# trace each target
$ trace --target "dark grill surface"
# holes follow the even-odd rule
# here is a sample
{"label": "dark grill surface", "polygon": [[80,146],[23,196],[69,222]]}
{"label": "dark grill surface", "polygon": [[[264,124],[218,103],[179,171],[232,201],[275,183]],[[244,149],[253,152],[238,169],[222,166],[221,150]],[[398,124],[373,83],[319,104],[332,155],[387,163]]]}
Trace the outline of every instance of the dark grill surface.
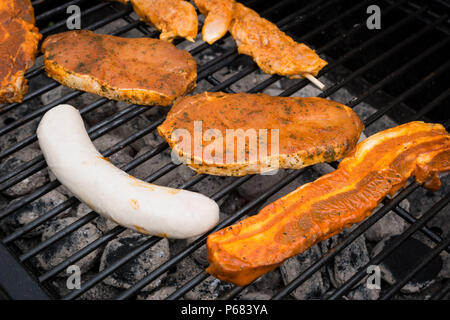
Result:
{"label": "dark grill surface", "polygon": [[[380,30],[368,30],[366,26],[366,8],[374,1],[308,1],[288,0],[276,1],[248,0],[242,2],[273,22],[298,41],[307,43],[330,63],[318,74],[328,87],[317,96],[331,97],[345,87],[352,96],[342,103],[357,108],[364,102],[373,106],[377,110],[361,118],[370,133],[384,129],[382,119],[387,116],[399,124],[415,120],[441,122],[448,128],[450,124],[449,97],[449,6],[443,1],[430,1],[425,8],[422,1],[376,1],[381,8],[382,25]],[[70,266],[123,233],[126,229],[116,226],[46,272],[36,265],[36,255],[48,252],[82,226],[99,219],[95,211],[78,216],[73,223],[42,241],[39,236],[30,246],[29,234],[78,205],[78,200],[72,197],[48,209],[42,216],[10,230],[0,229],[0,286],[8,298],[43,298],[74,299],[80,297],[129,262],[160,242],[161,238],[149,237],[110,264],[102,272],[97,271],[87,279],[82,278],[81,288],[62,295],[55,287],[55,279]],[[321,298],[328,299],[341,299],[365,277],[367,265],[377,265],[397,254],[394,250],[417,235],[432,243],[431,248],[392,285],[383,284],[380,299],[397,298],[400,289],[444,251],[450,252],[450,234],[426,225],[437,215],[449,215],[449,179],[444,177],[442,190],[432,195],[412,181],[392,199],[386,199],[372,215],[343,236],[326,255],[322,255],[292,281],[275,290],[274,299],[291,298],[290,293],[322,269],[328,267],[339,254],[391,210],[408,223],[408,228],[396,238],[393,244],[376,255],[345,282]],[[175,41],[178,47],[188,49],[198,62],[198,91],[253,92],[275,92],[283,97],[297,93],[307,95],[311,89],[308,80],[291,80],[276,76],[263,75],[252,60],[237,53],[234,43],[229,36],[210,47],[199,39],[193,45],[181,40]],[[36,144],[35,129],[39,119],[46,111],[59,104],[73,102],[85,118],[104,107],[109,101],[97,96],[80,106],[81,97],[89,94],[68,89],[55,99],[44,103],[42,96],[61,86],[46,76],[42,68],[42,58],[38,58],[36,64],[26,75],[30,82],[30,89],[23,103],[0,106],[0,165],[16,154]],[[38,28],[44,36],[66,30],[67,7],[72,4],[80,5],[82,14],[82,28],[118,35],[159,37],[159,33],[138,20],[130,7],[106,1],[73,0],[64,3],[52,0],[37,0],[33,2]],[[105,116],[89,127],[90,137],[94,140],[125,125],[140,116],[146,116],[152,123],[136,130],[120,141],[102,151],[104,156],[109,157],[152,134],[163,121],[168,108],[122,104],[120,111]],[[303,176],[318,171],[317,166],[291,171],[282,179],[268,185],[255,199],[237,203],[233,211],[226,214],[214,231],[233,223],[248,215],[255,214],[265,201],[288,185],[298,187]],[[129,288],[121,290],[115,298],[124,299],[137,297],[142,289],[165,273],[182,266],[183,259],[204,247],[208,233],[190,242],[179,241],[179,248],[168,261],[158,266]],[[47,168],[42,155],[38,154],[30,159],[12,165],[0,172],[0,191],[4,191]],[[60,185],[57,180],[53,180],[15,200],[7,196],[0,198],[0,225]],[[254,176],[224,179],[216,189],[206,194],[215,200],[232,201],[238,187],[252,183]],[[202,271],[178,283],[170,284],[177,289],[167,298],[179,299],[208,279],[208,273]],[[168,144],[161,142],[122,166],[123,170],[129,171],[168,150]],[[448,297],[450,281],[441,278],[435,282],[427,298],[440,299]],[[146,177],[139,176],[147,182],[156,181],[179,167],[168,161]],[[219,299],[238,299],[255,284],[244,287],[226,286]],[[177,187],[192,189],[209,176],[197,175]],[[405,198],[411,202],[411,209],[407,210],[399,205]],[[431,199],[426,207],[421,207],[421,198]],[[335,162],[329,169],[337,167]]]}

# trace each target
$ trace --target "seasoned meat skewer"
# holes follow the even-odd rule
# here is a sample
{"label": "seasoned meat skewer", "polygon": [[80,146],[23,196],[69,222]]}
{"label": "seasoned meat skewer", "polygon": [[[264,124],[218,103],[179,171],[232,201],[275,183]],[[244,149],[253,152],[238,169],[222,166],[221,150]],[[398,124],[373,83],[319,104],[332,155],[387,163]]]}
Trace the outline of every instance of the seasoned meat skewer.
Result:
{"label": "seasoned meat skewer", "polygon": [[233,19],[229,29],[238,46],[239,53],[252,56],[260,68],[265,72],[269,74],[277,74],[294,78],[303,78],[307,74],[315,76],[327,63],[323,60],[311,49],[303,43],[298,43],[279,29],[276,25],[261,17],[254,11],[239,3],[235,3]]}
{"label": "seasoned meat skewer", "polygon": [[142,105],[158,105],[165,106],[169,105],[178,97],[190,92],[196,85],[196,63],[192,56],[186,51],[178,49],[170,43],[156,39],[146,38],[125,38],[96,34],[90,31],[71,31],[50,36],[44,42],[42,46],[45,68],[49,76],[66,86],[96,94],[110,99],[119,100]]}
{"label": "seasoned meat skewer", "polygon": [[450,136],[442,125],[419,122],[412,122],[376,134],[359,143],[353,152],[339,164],[338,169],[298,188],[294,191],[263,208],[258,214],[212,234],[207,238],[208,258],[210,265],[206,271],[220,279],[241,286],[248,284],[260,276],[274,269],[287,259],[304,251],[315,244],[336,234],[367,217],[386,195],[394,195],[400,188],[404,187],[409,177],[414,176],[417,182],[430,190],[437,190],[441,184],[438,174],[450,170]]}
{"label": "seasoned meat skewer", "polygon": [[203,40],[208,43],[212,44],[221,38],[227,33],[232,20],[233,16],[234,1],[222,0],[194,0],[194,2],[198,8],[201,13],[206,16],[204,24],[202,30]]}
{"label": "seasoned meat skewer", "polygon": [[171,42],[177,37],[181,37],[193,42],[198,32],[198,18],[194,7],[189,2],[182,0],[114,0],[125,4],[131,2],[134,10],[139,17],[148,24],[161,31],[160,39]]}
{"label": "seasoned meat skewer", "polygon": [[41,37],[35,24],[34,10],[31,4],[30,0],[9,0],[0,2],[0,99],[0,103],[6,103],[21,102],[28,89],[25,73],[34,63],[37,52],[38,44]]}
{"label": "seasoned meat skewer", "polygon": [[[203,36],[204,40],[211,44],[225,34],[227,29],[231,33],[237,44],[239,53],[251,56],[262,70],[269,74],[276,74],[293,78],[302,78],[316,75],[327,63],[318,56],[315,52],[303,43],[298,43],[279,29],[276,25],[265,19],[260,17],[258,13],[233,0],[194,0],[200,11],[207,16],[203,30]],[[232,18],[230,21],[230,8],[232,8]]]}
{"label": "seasoned meat skewer", "polygon": [[[313,164],[326,161],[330,162],[340,159],[353,149],[357,142],[364,125],[351,108],[330,100],[319,98],[275,97],[263,94],[245,94],[206,93],[179,98],[171,109],[164,123],[158,127],[158,131],[169,143],[175,154],[179,155],[184,162],[199,173],[240,176],[248,174],[260,173],[278,168],[298,169]],[[179,133],[183,134],[184,130],[189,133],[191,144],[186,146],[184,138]],[[205,140],[197,151],[196,134]],[[212,131],[218,131],[214,140],[208,138],[207,134]],[[196,133],[196,120],[202,126],[203,132]],[[248,146],[244,147],[244,141],[239,148],[239,141],[243,141],[248,137]],[[268,146],[265,153],[263,147]],[[235,141],[232,146],[229,141]]]}

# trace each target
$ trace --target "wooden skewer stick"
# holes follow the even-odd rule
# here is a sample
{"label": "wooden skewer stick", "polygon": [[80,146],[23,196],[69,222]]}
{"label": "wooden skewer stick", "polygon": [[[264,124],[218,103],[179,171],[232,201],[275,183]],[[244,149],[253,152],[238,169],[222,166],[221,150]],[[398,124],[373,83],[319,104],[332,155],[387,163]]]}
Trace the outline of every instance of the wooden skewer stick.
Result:
{"label": "wooden skewer stick", "polygon": [[319,88],[319,89],[324,90],[325,86],[323,83],[316,78],[310,74],[305,74],[305,76],[308,80]]}

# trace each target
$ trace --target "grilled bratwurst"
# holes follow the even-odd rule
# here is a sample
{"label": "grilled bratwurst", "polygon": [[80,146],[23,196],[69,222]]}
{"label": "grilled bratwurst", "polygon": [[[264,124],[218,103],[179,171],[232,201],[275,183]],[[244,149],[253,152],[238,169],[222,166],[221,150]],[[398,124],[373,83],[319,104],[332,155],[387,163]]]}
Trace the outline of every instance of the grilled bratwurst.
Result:
{"label": "grilled bratwurst", "polygon": [[61,183],[66,187],[79,199],[88,205],[91,209],[121,225],[145,234],[174,238],[187,238],[199,235],[209,230],[217,224],[219,217],[219,209],[217,204],[212,200],[201,194],[189,191],[164,187],[151,184],[133,177],[113,165],[96,150],[85,129],[83,121],[78,110],[69,105],[60,105],[53,108],[46,113],[39,124],[37,132],[40,147],[50,169]]}
{"label": "grilled bratwurst", "polygon": [[[345,156],[356,144],[364,125],[356,114],[348,107],[336,102],[320,98],[275,97],[264,94],[248,94],[244,93],[232,94],[207,92],[178,99],[170,111],[164,123],[158,127],[158,133],[166,139],[176,155],[185,163],[199,173],[240,176],[248,174],[261,173],[272,169],[283,168],[298,169],[315,163],[335,161]],[[197,132],[201,125],[202,132]]]}
{"label": "grilled bratwurst", "polygon": [[148,38],[136,38],[132,39],[113,36],[96,34],[90,31],[71,31],[50,36],[44,42],[42,46],[45,62],[45,69],[49,76],[66,86],[96,94],[112,99],[143,105],[158,105],[165,106],[169,105],[178,97],[190,92],[196,85],[196,63],[192,56],[186,51],[177,49],[174,45],[164,41]]}
{"label": "grilled bratwurst", "polygon": [[34,11],[32,6],[30,0],[9,0],[0,2],[0,99],[0,103],[9,103],[22,101],[24,95],[28,89],[25,73],[34,63],[39,41],[41,36],[34,24],[35,22]]}

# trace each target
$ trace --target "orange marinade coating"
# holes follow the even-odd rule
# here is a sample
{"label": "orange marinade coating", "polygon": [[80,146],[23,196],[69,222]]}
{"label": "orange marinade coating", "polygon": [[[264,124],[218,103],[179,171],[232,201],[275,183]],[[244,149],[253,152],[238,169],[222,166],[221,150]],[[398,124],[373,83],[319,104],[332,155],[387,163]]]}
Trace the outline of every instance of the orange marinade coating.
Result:
{"label": "orange marinade coating", "polygon": [[195,4],[201,13],[206,16],[204,24],[202,30],[203,40],[208,43],[212,44],[221,38],[227,33],[233,17],[233,10],[235,2],[231,0],[194,0]]}
{"label": "orange marinade coating", "polygon": [[133,6],[134,10],[142,20],[161,31],[160,38],[161,40],[172,41],[177,37],[181,37],[193,42],[198,32],[198,18],[194,7],[189,2],[182,0],[130,0]]}
{"label": "orange marinade coating", "polygon": [[[339,160],[354,148],[363,129],[363,124],[355,112],[345,105],[324,98],[277,97],[261,94],[238,93],[234,94],[205,92],[205,93],[179,98],[172,107],[165,121],[158,128],[159,133],[180,156],[190,160],[189,166],[200,173],[237,176],[256,173],[265,165],[271,165],[269,157],[277,157],[278,163],[272,163],[282,168],[298,169],[312,164]],[[200,153],[195,152],[195,141],[194,122],[201,120],[203,134],[208,130],[219,131],[224,141],[221,150],[214,147],[214,157],[198,159],[198,154],[203,155],[216,144],[216,140],[209,142],[204,141]],[[237,130],[254,132],[257,142],[247,144],[244,155],[239,154],[237,137],[233,149],[227,147],[227,130]],[[191,138],[191,147],[187,149],[180,148],[174,129],[183,129],[189,131]],[[273,129],[278,131],[278,149],[271,150],[272,140]],[[266,146],[268,152],[261,152],[261,142]],[[266,137],[261,133],[261,129],[266,130]]]}
{"label": "orange marinade coating", "polygon": [[4,0],[0,2],[0,99],[0,103],[4,103],[21,102],[28,89],[25,73],[34,63],[37,52],[38,43],[41,37],[35,24],[34,10],[32,6],[30,0]]}
{"label": "orange marinade coating", "polygon": [[126,4],[131,3],[135,12],[143,21],[161,31],[160,39],[171,42],[177,37],[181,37],[193,42],[198,32],[198,18],[195,8],[188,2],[184,0],[110,0]]}
{"label": "orange marinade coating", "polygon": [[296,42],[290,37],[279,29],[276,25],[265,19],[259,16],[259,14],[239,3],[235,3],[233,14],[233,18],[229,30],[237,44],[239,53],[248,55],[253,57],[258,66],[266,73],[271,74],[276,74],[293,78],[303,78],[305,74],[316,76],[321,69],[328,63],[320,58],[315,52],[305,44]]}
{"label": "orange marinade coating", "polygon": [[436,190],[440,185],[438,173],[450,170],[450,136],[442,125],[419,122],[411,122],[376,134],[359,143],[349,156],[343,159],[336,170],[300,187],[294,191],[263,208],[257,215],[250,217],[210,235],[207,240],[209,266],[207,272],[222,280],[241,286],[248,284],[260,276],[274,269],[287,259],[303,252],[315,244],[336,234],[367,217],[386,195],[392,195],[405,185],[409,177],[415,176],[417,182],[432,190]]}
{"label": "orange marinade coating", "polygon": [[255,11],[233,0],[194,0],[201,13],[206,15],[205,23],[203,29],[203,39],[207,42],[211,44],[225,35],[228,30],[230,32],[237,44],[239,53],[251,56],[258,65],[265,73],[272,74],[276,74],[293,78],[303,78],[307,74],[316,76],[321,69],[328,63],[319,57],[316,52],[303,43],[298,43],[271,22],[263,18]]}

